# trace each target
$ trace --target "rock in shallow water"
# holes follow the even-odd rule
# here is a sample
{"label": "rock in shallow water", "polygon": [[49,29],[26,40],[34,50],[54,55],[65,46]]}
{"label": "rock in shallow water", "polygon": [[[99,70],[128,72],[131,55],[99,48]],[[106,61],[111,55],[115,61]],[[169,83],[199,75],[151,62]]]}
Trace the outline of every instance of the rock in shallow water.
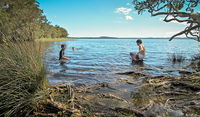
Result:
{"label": "rock in shallow water", "polygon": [[150,108],[144,112],[144,115],[147,117],[160,117],[164,116],[171,117],[183,117],[184,115],[184,113],[180,110],[173,110],[169,108],[168,108],[165,106],[161,104],[159,105],[160,104],[155,104],[154,102],[153,106],[150,107],[152,108]]}

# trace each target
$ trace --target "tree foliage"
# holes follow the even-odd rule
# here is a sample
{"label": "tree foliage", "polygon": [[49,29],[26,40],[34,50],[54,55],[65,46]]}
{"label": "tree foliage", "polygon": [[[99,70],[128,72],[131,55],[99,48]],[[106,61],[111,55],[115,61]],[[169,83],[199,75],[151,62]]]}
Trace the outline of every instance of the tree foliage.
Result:
{"label": "tree foliage", "polygon": [[0,3],[0,41],[13,40],[11,41],[28,40],[32,40],[40,38],[54,38],[67,37],[68,33],[65,29],[58,26],[55,26],[51,25],[43,14],[43,12],[39,7],[39,3],[35,0],[1,0]]}
{"label": "tree foliage", "polygon": [[200,1],[198,0],[134,0],[133,3],[135,5],[135,9],[139,12],[137,13],[140,14],[146,11],[148,11],[151,15],[152,16],[158,16],[162,15],[165,16],[164,21],[167,22],[171,22],[175,21],[181,23],[185,22],[186,24],[187,22],[187,27],[182,31],[172,36],[170,39],[171,40],[176,37],[181,35],[185,33],[186,37],[194,39],[198,41],[200,41]]}

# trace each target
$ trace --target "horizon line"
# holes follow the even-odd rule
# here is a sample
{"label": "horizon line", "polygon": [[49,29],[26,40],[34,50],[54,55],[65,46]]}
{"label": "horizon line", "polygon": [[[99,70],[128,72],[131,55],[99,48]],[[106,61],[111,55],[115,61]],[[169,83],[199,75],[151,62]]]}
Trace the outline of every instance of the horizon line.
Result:
{"label": "horizon line", "polygon": [[[139,38],[144,38],[142,39],[151,38],[169,38],[170,40],[171,37],[120,37],[106,36],[72,36],[67,38],[111,38],[109,39],[116,38],[120,38],[118,39],[122,38],[126,39],[127,38],[127,39],[132,38],[134,39]],[[176,39],[179,38],[188,38],[186,37],[176,37]]]}

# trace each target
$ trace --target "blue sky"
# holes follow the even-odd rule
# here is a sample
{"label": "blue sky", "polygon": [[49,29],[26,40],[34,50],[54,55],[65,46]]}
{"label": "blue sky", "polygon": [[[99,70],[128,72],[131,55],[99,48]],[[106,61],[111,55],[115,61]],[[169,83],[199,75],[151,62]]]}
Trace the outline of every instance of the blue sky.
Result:
{"label": "blue sky", "polygon": [[104,36],[127,37],[169,37],[178,32],[184,29],[187,26],[184,24],[180,24],[175,22],[173,23],[166,23],[161,21],[162,17],[151,17],[147,12],[142,15],[138,15],[133,7],[132,0],[38,0],[40,6],[43,10],[49,21],[54,25],[58,25],[67,29],[70,35],[68,36],[89,36],[93,37],[100,36]]}

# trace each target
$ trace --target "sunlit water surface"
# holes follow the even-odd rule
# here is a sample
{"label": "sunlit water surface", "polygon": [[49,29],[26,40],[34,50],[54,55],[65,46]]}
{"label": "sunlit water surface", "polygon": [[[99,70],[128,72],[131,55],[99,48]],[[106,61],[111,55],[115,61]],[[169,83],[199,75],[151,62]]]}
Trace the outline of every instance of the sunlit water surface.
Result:
{"label": "sunlit water surface", "polygon": [[[56,84],[61,84],[76,83],[87,84],[87,85],[105,82],[113,82],[122,76],[116,73],[131,72],[129,71],[139,72],[155,76],[160,75],[180,75],[177,70],[187,70],[192,71],[192,69],[186,67],[190,63],[187,61],[182,64],[176,64],[174,65],[170,62],[168,60],[169,55],[175,53],[180,54],[184,56],[188,59],[191,59],[191,56],[198,53],[199,51],[200,44],[193,40],[180,39],[174,40],[169,42],[168,39],[143,39],[143,43],[145,46],[147,51],[147,55],[143,64],[132,64],[130,58],[129,53],[138,51],[138,47],[136,44],[136,39],[78,39],[73,41],[55,42],[52,43],[47,50],[47,53],[45,59],[48,75],[49,82],[51,85]],[[67,48],[65,54],[71,59],[65,64],[61,65],[58,59],[60,48],[60,44],[67,44]],[[73,52],[72,47],[79,48]]]}

